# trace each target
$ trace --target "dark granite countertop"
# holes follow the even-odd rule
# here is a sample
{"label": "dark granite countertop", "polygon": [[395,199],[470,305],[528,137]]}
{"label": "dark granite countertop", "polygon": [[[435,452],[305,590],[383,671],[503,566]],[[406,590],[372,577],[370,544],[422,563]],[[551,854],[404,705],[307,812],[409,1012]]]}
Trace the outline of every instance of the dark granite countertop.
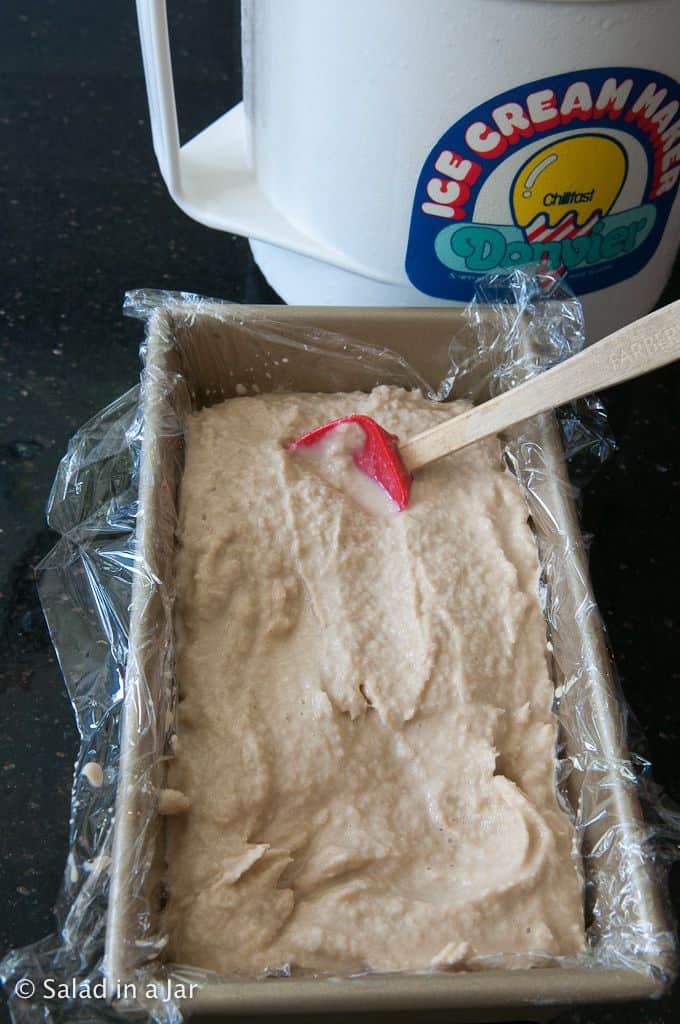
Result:
{"label": "dark granite countertop", "polygon": [[[76,738],[72,715],[37,600],[33,569],[55,541],[44,520],[44,508],[57,463],[74,429],[137,380],[140,324],[121,317],[122,295],[131,286],[182,289],[242,301],[277,302],[254,265],[245,240],[204,228],[182,214],[166,194],[152,151],[133,5],[129,0],[109,0],[104,4],[60,4],[53,0],[17,0],[0,11],[3,146],[0,157],[2,275],[0,309],[0,370],[3,400],[0,410],[0,779],[4,820],[0,844],[0,953],[36,940],[53,929],[52,910],[66,855],[70,788]],[[582,527],[592,538],[591,557],[595,590],[610,633],[625,694],[647,735],[647,750],[658,783],[679,803],[680,680],[677,582],[680,577],[680,368],[680,363],[607,393],[605,399],[619,451],[584,492]],[[239,10],[236,0],[196,0],[191,4],[170,3],[182,135],[185,140],[238,99],[240,88]],[[680,994],[650,1004],[576,1009],[559,1018],[565,1024],[667,1024],[680,1018]],[[678,266],[663,301],[680,297],[680,270]],[[676,871],[674,908],[680,909]]]}

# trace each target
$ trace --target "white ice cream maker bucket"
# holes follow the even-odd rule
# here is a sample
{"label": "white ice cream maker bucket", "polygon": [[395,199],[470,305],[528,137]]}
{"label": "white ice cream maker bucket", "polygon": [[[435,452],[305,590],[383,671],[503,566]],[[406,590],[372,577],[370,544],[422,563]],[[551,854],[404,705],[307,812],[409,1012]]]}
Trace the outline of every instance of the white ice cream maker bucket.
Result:
{"label": "white ice cream maker bucket", "polygon": [[482,274],[540,260],[566,272],[568,283],[582,299],[592,340],[645,313],[655,304],[671,270],[680,231],[680,87],[680,0],[242,0],[243,101],[180,148],[164,0],[138,0],[138,13],[155,151],[171,196],[186,213],[208,226],[248,236],[255,258],[272,287],[289,303],[345,305],[436,305],[468,302]]}

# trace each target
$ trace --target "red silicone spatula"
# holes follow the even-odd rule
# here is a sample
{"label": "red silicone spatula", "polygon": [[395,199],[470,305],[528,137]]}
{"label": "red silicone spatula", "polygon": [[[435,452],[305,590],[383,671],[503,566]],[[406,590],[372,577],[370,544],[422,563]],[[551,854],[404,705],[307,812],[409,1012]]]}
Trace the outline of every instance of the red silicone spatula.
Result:
{"label": "red silicone spatula", "polygon": [[341,424],[354,423],[361,427],[364,433],[364,444],[352,453],[353,460],[357,467],[369,477],[379,483],[401,510],[407,507],[412,479],[412,475],[405,465],[398,446],[398,436],[386,432],[373,418],[363,415],[353,415],[330,422],[307,433],[289,445],[288,450],[293,452],[300,449],[314,446]]}
{"label": "red silicone spatula", "polygon": [[498,433],[533,416],[595,391],[643,374],[680,358],[680,300],[623,328],[572,357],[505,393],[446,421],[400,444],[396,436],[387,432],[368,416],[354,415],[331,422],[304,435],[289,446],[290,451],[313,445],[342,423],[356,423],[364,430],[364,444],[354,451],[352,457],[357,467],[380,485],[402,511],[408,504],[413,471],[484,438]]}

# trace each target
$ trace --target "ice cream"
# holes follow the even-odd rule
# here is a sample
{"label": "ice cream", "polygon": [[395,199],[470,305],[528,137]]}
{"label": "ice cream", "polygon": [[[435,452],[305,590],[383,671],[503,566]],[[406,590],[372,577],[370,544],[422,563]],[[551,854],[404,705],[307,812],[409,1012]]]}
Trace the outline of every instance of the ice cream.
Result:
{"label": "ice cream", "polygon": [[576,954],[584,942],[580,867],[573,853],[574,830],[556,795],[555,734],[545,626],[538,598],[538,557],[519,486],[503,465],[497,440],[486,441],[418,472],[408,509],[396,516],[372,516],[321,473],[287,452],[285,444],[321,423],[353,413],[367,414],[401,438],[411,436],[452,414],[416,394],[382,386],[368,395],[270,395],[233,399],[190,417],[180,503],[176,618],[179,740],[166,785],[187,797],[183,812],[166,819],[169,955],[175,960],[230,974],[304,969],[341,974],[364,970],[458,969],[487,954]]}

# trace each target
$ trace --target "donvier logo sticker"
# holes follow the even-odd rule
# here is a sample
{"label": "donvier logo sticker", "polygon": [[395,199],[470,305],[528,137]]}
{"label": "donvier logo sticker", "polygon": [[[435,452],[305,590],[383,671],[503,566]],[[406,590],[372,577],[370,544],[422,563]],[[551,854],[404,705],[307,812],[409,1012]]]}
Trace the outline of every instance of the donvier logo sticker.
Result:
{"label": "donvier logo sticker", "polygon": [[543,79],[490,100],[453,125],[432,150],[424,164],[415,193],[406,258],[407,276],[418,289],[435,297],[466,301],[472,297],[478,276],[492,271],[538,261],[568,271],[570,285],[580,294],[607,287],[636,274],[651,257],[663,234],[680,179],[680,91],[676,82],[663,75],[637,69],[607,68]]}

